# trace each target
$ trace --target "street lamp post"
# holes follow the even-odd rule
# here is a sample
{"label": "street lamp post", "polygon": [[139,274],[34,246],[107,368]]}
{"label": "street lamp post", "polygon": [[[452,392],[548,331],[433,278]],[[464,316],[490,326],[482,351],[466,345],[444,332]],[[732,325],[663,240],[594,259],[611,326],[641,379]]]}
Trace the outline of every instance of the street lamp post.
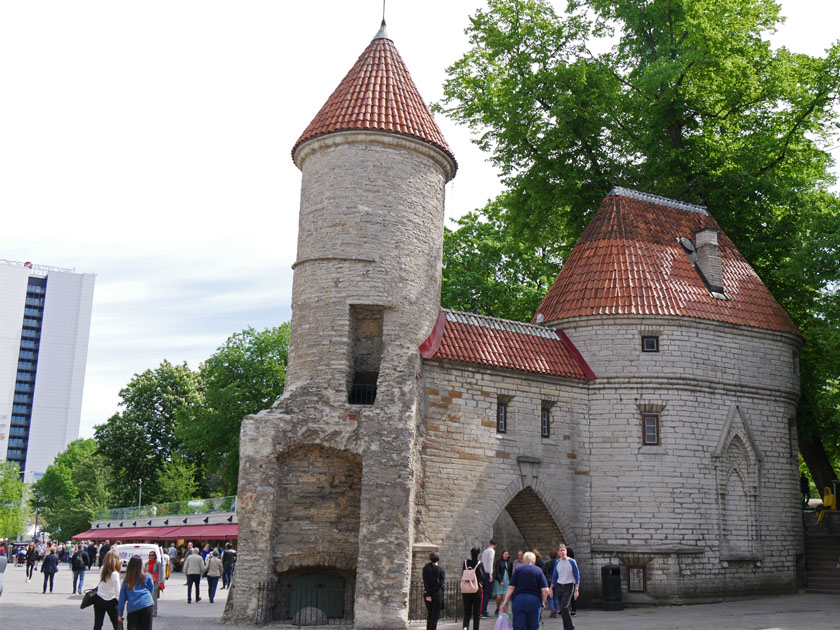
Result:
{"label": "street lamp post", "polygon": [[142,478],[137,481],[139,481],[138,496],[138,509],[141,507],[142,503],[141,499],[142,497]]}

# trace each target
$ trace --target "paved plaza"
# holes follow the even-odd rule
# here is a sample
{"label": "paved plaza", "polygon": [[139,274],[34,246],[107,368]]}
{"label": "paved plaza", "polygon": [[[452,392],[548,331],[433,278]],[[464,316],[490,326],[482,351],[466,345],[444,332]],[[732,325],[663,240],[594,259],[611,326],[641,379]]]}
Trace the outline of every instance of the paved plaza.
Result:
{"label": "paved plaza", "polygon": [[[798,594],[701,605],[640,608],[631,608],[618,612],[607,612],[599,610],[580,610],[574,621],[578,630],[835,630],[840,629],[840,597],[829,595]],[[0,600],[0,629],[5,630],[63,630],[92,628],[93,608],[79,610],[81,595],[71,595],[72,571],[63,563],[55,581],[53,594],[42,594],[42,574],[37,574],[30,583],[26,582],[24,568],[9,566],[5,575],[4,592]],[[159,603],[159,616],[154,621],[154,630],[206,630],[210,628],[245,630],[246,626],[224,626],[220,622],[228,591],[218,591],[215,603],[209,604],[206,592],[206,582],[202,581],[202,602],[186,604],[185,576],[174,572]],[[546,612],[543,627],[547,630],[562,630],[561,619],[548,619]],[[86,574],[86,588],[92,587],[98,580],[96,570]],[[438,625],[439,630],[460,630],[460,623],[445,622]],[[496,619],[482,619],[482,630],[492,630]],[[293,626],[268,625],[264,628],[289,628]],[[419,630],[426,628],[423,622],[413,625]],[[105,630],[111,630],[106,617]]]}

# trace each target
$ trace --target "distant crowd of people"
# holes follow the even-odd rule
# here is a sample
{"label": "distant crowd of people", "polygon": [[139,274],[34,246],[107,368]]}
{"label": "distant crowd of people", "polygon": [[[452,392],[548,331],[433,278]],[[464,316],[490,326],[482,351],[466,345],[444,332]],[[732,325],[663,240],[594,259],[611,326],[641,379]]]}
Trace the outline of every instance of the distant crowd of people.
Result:
{"label": "distant crowd of people", "polygon": [[[463,630],[468,630],[472,619],[472,630],[479,630],[480,618],[489,618],[488,604],[495,595],[496,607],[494,615],[511,613],[513,630],[535,630],[539,628],[542,610],[548,605],[552,619],[560,615],[565,630],[574,630],[575,602],[579,597],[580,572],[571,552],[563,543],[550,551],[548,562],[543,560],[538,550],[527,551],[518,550],[517,559],[512,561],[509,550],[504,549],[496,559],[497,542],[493,538],[483,553],[479,547],[474,547],[462,564],[461,589],[463,604]],[[441,608],[444,602],[445,570],[440,565],[440,555],[432,551],[429,562],[423,569],[424,597],[427,609],[427,630],[436,630]]]}
{"label": "distant crowd of people", "polygon": [[[212,546],[208,543],[203,548],[195,547],[191,541],[178,549],[173,543],[158,556],[157,545],[138,545],[144,548],[143,555],[132,555],[126,563],[124,579],[121,579],[122,560],[117,548],[122,542],[116,541],[113,546],[107,540],[98,545],[91,541],[73,545],[33,543],[17,551],[18,561],[26,567],[25,580],[30,583],[34,573],[39,570],[43,575],[43,593],[53,592],[55,575],[63,562],[68,562],[73,573],[72,593],[83,594],[85,575],[95,564],[99,569],[99,581],[88,597],[93,597],[94,630],[101,630],[106,614],[115,630],[121,628],[124,620],[128,629],[151,630],[153,618],[158,615],[158,600],[173,569],[182,563],[188,586],[187,603],[192,603],[193,588],[196,602],[200,601],[200,579],[206,576],[209,601],[214,602],[219,581],[224,589],[230,588],[238,555],[232,544]],[[6,549],[0,546],[0,596],[3,588],[3,576],[7,564]]]}

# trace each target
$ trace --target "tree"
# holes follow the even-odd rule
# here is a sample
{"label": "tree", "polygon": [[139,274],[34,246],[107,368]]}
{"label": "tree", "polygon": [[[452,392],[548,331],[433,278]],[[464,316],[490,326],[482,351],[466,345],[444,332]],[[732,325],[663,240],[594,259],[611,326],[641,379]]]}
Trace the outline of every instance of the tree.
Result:
{"label": "tree", "polygon": [[196,465],[181,458],[163,463],[163,468],[157,472],[157,482],[161,498],[165,502],[172,502],[187,501],[196,497],[199,485],[196,480],[197,472]]}
{"label": "tree", "polygon": [[136,375],[120,393],[122,411],[114,415],[105,423],[95,427],[95,437],[98,447],[112,473],[114,501],[123,506],[136,504],[142,480],[143,499],[147,504],[165,499],[158,484],[158,474],[181,446],[176,434],[176,425],[180,418],[188,416],[203,404],[203,397],[200,391],[198,377],[186,364],[174,365],[164,360],[159,367]]}
{"label": "tree", "polygon": [[88,529],[95,512],[109,507],[110,498],[108,470],[102,455],[97,452],[97,443],[92,439],[72,441],[64,451],[57,455],[52,465],[47,468],[43,477],[32,485],[33,496],[32,505],[37,508],[43,524],[42,529],[52,534],[66,538]]}
{"label": "tree", "polygon": [[[838,127],[837,99],[840,82],[840,43],[819,58],[771,48],[767,37],[781,20],[774,0],[570,0],[562,17],[544,0],[489,0],[488,9],[476,12],[467,27],[472,48],[449,68],[444,101],[435,107],[477,132],[476,143],[490,154],[509,189],[502,196],[506,212],[497,242],[517,241],[534,253],[554,247],[561,256],[574,244],[608,189],[618,184],[708,206],[720,224],[802,331],[807,341],[801,358],[802,396],[798,421],[801,452],[819,486],[835,476],[830,459],[840,457],[837,381],[840,354],[823,352],[839,346],[840,200],[830,192],[832,160],[826,149]],[[446,265],[451,277],[459,262],[452,241],[456,233],[447,233]],[[494,281],[477,277],[472,292],[483,297],[499,290]],[[493,221],[487,209],[476,217]],[[508,285],[512,293],[521,289],[515,282]],[[496,313],[517,318],[518,312]]]}
{"label": "tree", "polygon": [[445,234],[442,291],[442,302],[449,308],[466,311],[477,310],[487,315],[523,320],[530,319],[559,272],[561,261],[560,248],[551,243],[540,244],[535,248],[515,238],[507,226],[507,213],[503,196],[487,205],[480,213],[470,212],[457,220],[458,228],[452,231],[447,228]]}
{"label": "tree", "polygon": [[199,378],[204,404],[194,410],[194,414],[184,415],[178,429],[178,433],[190,458],[204,469],[209,493],[217,495],[231,495],[236,493],[239,469],[239,438],[241,421],[244,416],[270,407],[283,393],[289,338],[289,324],[285,323],[278,327],[257,331],[250,327],[229,337],[199,368]]}
{"label": "tree", "polygon": [[18,465],[12,462],[0,462],[0,538],[14,538],[24,534],[28,513],[24,500],[24,484],[20,474]]}

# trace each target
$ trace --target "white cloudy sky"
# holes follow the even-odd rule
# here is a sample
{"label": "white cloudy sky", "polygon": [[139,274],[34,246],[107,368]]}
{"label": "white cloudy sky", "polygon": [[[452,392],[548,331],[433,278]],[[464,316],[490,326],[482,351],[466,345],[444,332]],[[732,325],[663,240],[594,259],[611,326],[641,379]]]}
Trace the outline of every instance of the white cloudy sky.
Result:
{"label": "white cloudy sky", "polygon": [[[263,328],[288,320],[299,198],[299,173],[289,157],[291,146],[379,28],[381,0],[226,0],[52,0],[1,1],[0,5],[0,258],[97,273],[81,432],[84,438],[117,409],[118,391],[135,373],[157,366],[163,358],[196,366],[232,333],[248,326]],[[466,48],[466,18],[484,3],[478,0],[389,0],[388,30],[426,101],[439,100],[446,69]],[[437,120],[461,165],[456,179],[447,186],[447,215],[451,218],[479,206],[501,189],[494,173],[463,128]],[[789,20],[773,41],[799,52],[819,54],[838,36],[840,4],[837,0],[786,0],[782,3]]]}

